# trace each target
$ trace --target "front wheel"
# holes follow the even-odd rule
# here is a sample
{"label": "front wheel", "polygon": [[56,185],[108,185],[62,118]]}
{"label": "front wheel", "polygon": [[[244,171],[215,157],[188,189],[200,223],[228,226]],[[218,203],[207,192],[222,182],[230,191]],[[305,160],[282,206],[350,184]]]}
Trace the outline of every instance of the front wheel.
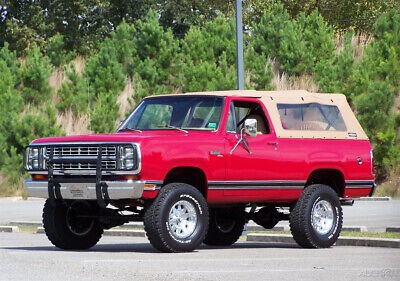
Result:
{"label": "front wheel", "polygon": [[160,191],[157,197],[145,211],[144,222],[145,230],[151,244],[157,249],[164,252],[187,252],[195,249],[203,242],[208,226],[208,209],[207,204],[203,196],[197,189],[190,185],[182,183],[172,183],[163,187]]}
{"label": "front wheel", "polygon": [[299,199],[292,210],[289,218],[291,231],[294,239],[300,246],[307,248],[327,248],[333,245],[337,240],[342,228],[343,217],[341,205],[338,197],[335,191],[328,186],[320,184],[316,184],[307,187],[302,193]]}
{"label": "front wheel", "polygon": [[96,219],[84,217],[95,212],[97,207],[89,202],[85,201],[74,201],[70,203],[57,201],[52,204],[48,199],[45,203],[43,211],[43,224],[46,235],[52,244],[59,248],[67,250],[82,249],[87,249],[97,244],[103,233],[103,228]]}

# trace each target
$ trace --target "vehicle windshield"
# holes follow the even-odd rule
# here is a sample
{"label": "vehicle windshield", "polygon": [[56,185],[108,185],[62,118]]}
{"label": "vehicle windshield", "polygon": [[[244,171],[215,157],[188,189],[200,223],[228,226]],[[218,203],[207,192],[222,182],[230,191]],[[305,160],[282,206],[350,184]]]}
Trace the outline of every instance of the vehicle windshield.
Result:
{"label": "vehicle windshield", "polygon": [[223,101],[223,97],[205,96],[167,96],[161,97],[148,98],[142,101],[124,122],[117,131],[160,130],[158,129],[179,130],[183,131],[188,130],[197,130],[214,131],[218,129],[222,113]]}

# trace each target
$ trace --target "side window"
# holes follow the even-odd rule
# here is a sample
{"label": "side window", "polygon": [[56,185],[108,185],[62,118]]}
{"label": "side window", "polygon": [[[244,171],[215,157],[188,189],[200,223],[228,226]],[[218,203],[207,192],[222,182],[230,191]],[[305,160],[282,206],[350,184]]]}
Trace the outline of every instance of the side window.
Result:
{"label": "side window", "polygon": [[269,124],[265,114],[260,104],[259,103],[244,101],[233,101],[231,104],[229,113],[228,118],[226,129],[227,132],[234,132],[238,133],[243,127],[244,123],[246,119],[257,119],[257,130],[258,134],[270,134],[270,129]]}
{"label": "side window", "polygon": [[233,102],[232,104],[231,102],[230,107],[228,114],[228,118],[226,127],[226,131],[230,133],[236,133],[236,125],[235,110]]}
{"label": "side window", "polygon": [[345,131],[346,127],[341,114],[337,106],[331,105],[327,105],[316,103],[309,103],[307,104],[279,104],[277,105],[281,120],[282,127],[287,130],[298,130],[321,131],[329,130],[334,131]]}

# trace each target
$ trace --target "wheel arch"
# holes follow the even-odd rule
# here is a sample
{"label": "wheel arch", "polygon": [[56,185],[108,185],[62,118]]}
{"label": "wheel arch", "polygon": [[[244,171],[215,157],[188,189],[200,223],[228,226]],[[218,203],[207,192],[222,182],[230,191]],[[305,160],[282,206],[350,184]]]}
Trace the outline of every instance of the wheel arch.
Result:
{"label": "wheel arch", "polygon": [[179,182],[188,184],[193,186],[200,191],[204,198],[207,198],[208,183],[206,174],[203,169],[193,166],[178,166],[170,169],[167,173],[164,179],[163,183],[164,185],[175,182]]}
{"label": "wheel arch", "polygon": [[331,187],[331,188],[335,190],[335,191],[339,197],[343,197],[345,188],[345,183],[344,176],[343,172],[337,169],[325,168],[320,168],[312,171],[309,175],[306,182],[306,187],[313,184],[324,184]]}

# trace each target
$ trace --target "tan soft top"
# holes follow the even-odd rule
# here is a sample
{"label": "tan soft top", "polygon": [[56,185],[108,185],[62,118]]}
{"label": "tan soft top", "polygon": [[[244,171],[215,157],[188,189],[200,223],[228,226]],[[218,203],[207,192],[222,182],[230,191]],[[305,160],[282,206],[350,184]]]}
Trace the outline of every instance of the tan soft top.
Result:
{"label": "tan soft top", "polygon": [[[367,136],[360,125],[343,94],[332,94],[310,93],[304,90],[270,91],[242,90],[233,90],[229,91],[197,92],[174,95],[197,95],[250,97],[260,99],[264,104],[267,109],[276,132],[278,138],[305,138],[328,139],[347,139],[368,140]],[[345,123],[347,131],[331,131],[291,130],[283,129],[277,105],[281,103],[286,104],[300,104],[317,103],[327,105],[334,105],[338,107]]]}

